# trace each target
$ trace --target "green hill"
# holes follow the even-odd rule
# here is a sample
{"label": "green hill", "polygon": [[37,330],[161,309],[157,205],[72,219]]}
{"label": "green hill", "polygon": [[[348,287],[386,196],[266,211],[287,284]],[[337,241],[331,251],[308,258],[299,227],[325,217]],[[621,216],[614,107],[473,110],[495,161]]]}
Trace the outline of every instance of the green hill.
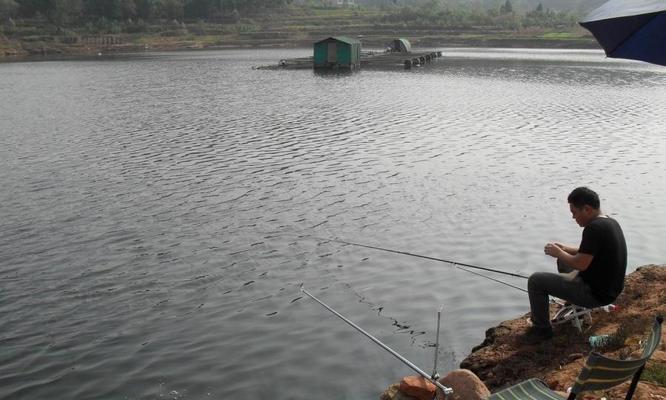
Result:
{"label": "green hill", "polygon": [[[365,47],[382,47],[395,37],[405,37],[418,47],[477,46],[526,47],[596,47],[595,41],[577,23],[579,13],[571,11],[556,11],[542,6],[521,11],[514,4],[529,4],[532,0],[477,1],[458,5],[459,0],[437,0],[402,2],[372,6],[355,5],[346,7],[324,6],[322,1],[311,0],[299,4],[287,1],[271,0],[237,1],[229,0],[163,0],[149,10],[139,7],[144,0],[112,0],[103,8],[104,0],[71,1],[81,7],[54,9],[52,4],[70,4],[66,1],[38,3],[50,5],[42,10],[28,9],[31,0],[0,0],[4,4],[0,40],[0,56],[61,53],[70,54],[191,48],[245,47],[285,47],[310,46],[312,42],[331,35],[360,36]],[[12,7],[5,6],[10,2],[20,4]]]}

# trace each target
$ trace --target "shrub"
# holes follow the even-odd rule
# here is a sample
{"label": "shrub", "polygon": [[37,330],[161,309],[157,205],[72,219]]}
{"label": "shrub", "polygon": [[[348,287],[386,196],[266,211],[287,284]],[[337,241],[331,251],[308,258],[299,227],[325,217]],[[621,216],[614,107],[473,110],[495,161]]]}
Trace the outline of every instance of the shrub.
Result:
{"label": "shrub", "polygon": [[655,362],[650,362],[646,367],[641,377],[641,380],[651,382],[656,384],[660,386],[666,386],[666,364]]}

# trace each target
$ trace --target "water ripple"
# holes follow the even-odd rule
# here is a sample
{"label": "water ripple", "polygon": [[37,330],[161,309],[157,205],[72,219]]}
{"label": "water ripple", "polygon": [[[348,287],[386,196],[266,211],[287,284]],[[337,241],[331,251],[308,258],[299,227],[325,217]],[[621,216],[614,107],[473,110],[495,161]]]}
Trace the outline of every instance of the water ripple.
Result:
{"label": "water ripple", "polygon": [[0,97],[13,100],[0,108],[0,213],[0,291],[0,344],[0,396],[15,399],[77,398],[186,399],[263,396],[269,390],[275,398],[374,398],[387,384],[410,372],[387,354],[298,292],[300,283],[424,369],[432,362],[435,311],[444,304],[441,361],[444,369],[455,368],[488,326],[527,311],[525,294],[442,264],[342,245],[313,237],[337,238],[528,274],[553,267],[538,249],[548,240],[576,241],[580,233],[568,214],[565,197],[571,188],[582,183],[599,189],[605,209],[623,223],[630,250],[630,267],[665,261],[661,241],[665,184],[663,122],[666,116],[666,72],[648,65],[604,59],[598,52],[572,51],[446,49],[444,57],[427,68],[408,72],[366,71],[347,76],[320,76],[308,71],[259,72],[250,67],[285,57],[273,51],[238,51],[161,54],[82,62],[0,64]]}

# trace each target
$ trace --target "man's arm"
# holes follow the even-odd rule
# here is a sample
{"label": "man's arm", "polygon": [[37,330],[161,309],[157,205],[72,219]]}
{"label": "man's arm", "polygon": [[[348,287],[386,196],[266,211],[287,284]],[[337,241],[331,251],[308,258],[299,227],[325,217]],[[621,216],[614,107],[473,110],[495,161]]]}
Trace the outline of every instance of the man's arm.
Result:
{"label": "man's arm", "polygon": [[578,253],[579,249],[578,247],[571,246],[563,244],[558,242],[554,242],[553,244],[558,247],[562,249],[565,252],[571,255],[575,255]]}
{"label": "man's arm", "polygon": [[563,261],[564,263],[577,270],[584,271],[588,268],[592,261],[594,256],[593,255],[579,252],[577,248],[562,245],[559,243],[548,243],[544,249],[545,254]]}

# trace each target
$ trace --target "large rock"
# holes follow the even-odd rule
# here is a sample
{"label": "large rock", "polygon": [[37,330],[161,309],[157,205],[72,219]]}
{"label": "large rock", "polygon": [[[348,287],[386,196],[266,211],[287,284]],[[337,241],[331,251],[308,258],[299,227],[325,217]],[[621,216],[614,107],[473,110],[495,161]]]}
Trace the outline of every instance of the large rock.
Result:
{"label": "large rock", "polygon": [[[488,398],[491,393],[482,381],[471,371],[464,369],[459,369],[450,372],[438,381],[443,385],[453,389],[453,395],[446,398],[446,400],[484,400]],[[438,390],[438,400],[444,400],[444,395]]]}
{"label": "large rock", "polygon": [[431,400],[435,397],[436,386],[431,382],[420,376],[405,376],[400,383],[399,390],[403,393],[421,400]]}
{"label": "large rock", "polygon": [[390,386],[387,390],[382,393],[379,399],[382,400],[418,400],[414,397],[402,393],[399,389],[400,384],[396,383]]}

